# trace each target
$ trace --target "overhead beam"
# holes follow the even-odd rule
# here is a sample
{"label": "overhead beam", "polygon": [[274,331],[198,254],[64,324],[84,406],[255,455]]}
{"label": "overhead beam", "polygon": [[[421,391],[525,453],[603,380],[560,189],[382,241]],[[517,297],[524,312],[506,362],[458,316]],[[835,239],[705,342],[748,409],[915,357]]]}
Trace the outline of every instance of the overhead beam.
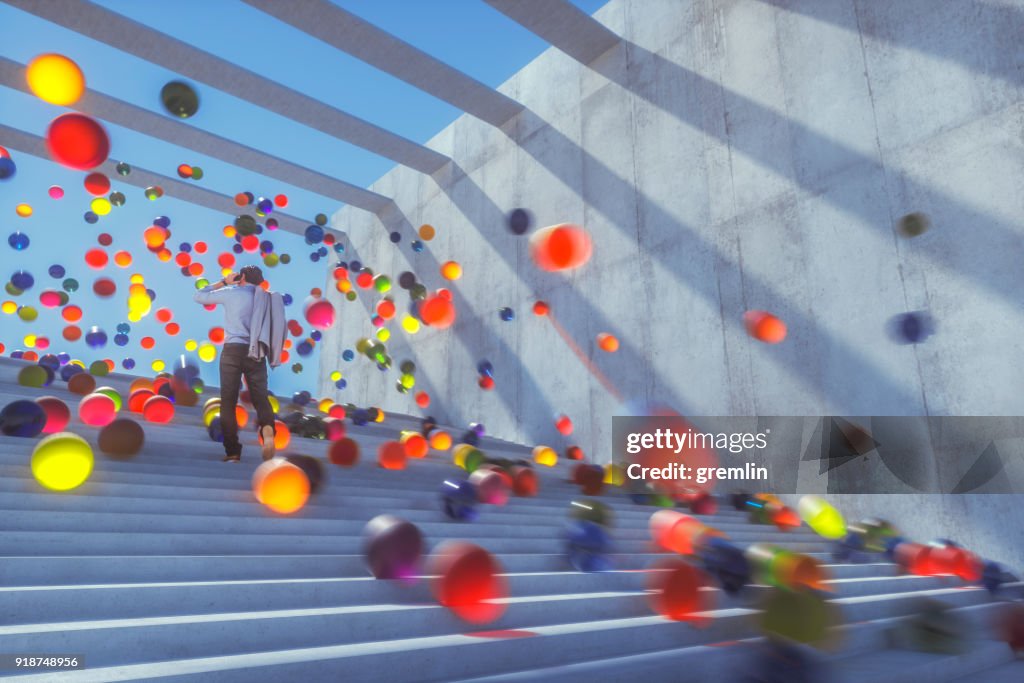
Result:
{"label": "overhead beam", "polygon": [[485,2],[557,48],[583,64],[588,65],[620,42],[622,38],[567,0],[485,0]]}
{"label": "overhead beam", "polygon": [[[141,188],[159,185],[164,191],[165,196],[177,199],[230,215],[237,215],[240,209],[235,203],[233,197],[210,190],[193,183],[189,183],[132,165],[131,174],[121,177],[116,170],[117,161],[109,159],[96,169],[118,182],[122,182]],[[19,152],[47,160],[52,160],[43,138],[0,123],[0,145]],[[302,236],[310,221],[276,211],[271,215],[278,220],[279,228]]]}
{"label": "overhead beam", "polygon": [[26,0],[4,0],[7,4],[175,72],[184,77],[206,85],[305,125],[424,173],[434,173],[450,160],[442,154],[250,71],[91,2],[74,2]]}
{"label": "overhead beam", "polygon": [[[376,213],[392,203],[389,198],[366,189],[341,181],[186,124],[160,115],[93,90],[88,90],[76,105],[76,109],[100,119],[232,164],[237,166],[371,212]],[[0,84],[30,94],[24,75],[25,66],[0,56]]]}
{"label": "overhead beam", "polygon": [[278,0],[242,0],[247,4],[409,84],[463,111],[495,126],[501,126],[524,109],[521,104],[475,79],[327,0],[304,0],[300,2],[282,2]]}

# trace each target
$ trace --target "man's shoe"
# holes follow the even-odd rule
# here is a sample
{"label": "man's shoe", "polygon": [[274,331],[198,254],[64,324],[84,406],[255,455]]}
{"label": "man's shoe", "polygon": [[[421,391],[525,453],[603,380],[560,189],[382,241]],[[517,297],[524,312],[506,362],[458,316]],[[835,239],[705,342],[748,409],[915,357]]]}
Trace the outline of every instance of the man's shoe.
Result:
{"label": "man's shoe", "polygon": [[276,452],[275,441],[275,429],[273,425],[264,425],[260,430],[260,434],[262,441],[262,457],[264,461],[270,460],[274,457]]}
{"label": "man's shoe", "polygon": [[233,462],[237,463],[240,462],[240,455],[236,454],[232,455],[225,455],[222,461],[225,462]]}

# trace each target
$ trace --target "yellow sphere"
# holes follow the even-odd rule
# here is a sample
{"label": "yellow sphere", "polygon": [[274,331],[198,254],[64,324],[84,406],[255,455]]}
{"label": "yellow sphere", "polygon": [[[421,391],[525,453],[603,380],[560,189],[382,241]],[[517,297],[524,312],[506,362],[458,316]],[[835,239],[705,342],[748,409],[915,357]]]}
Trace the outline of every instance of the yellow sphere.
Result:
{"label": "yellow sphere", "polygon": [[410,374],[403,374],[400,379],[400,382],[403,387],[407,389],[412,389],[415,385],[415,377]]}
{"label": "yellow sphere", "polygon": [[12,314],[17,311],[18,305],[16,302],[8,300],[3,302],[1,309],[5,314]]}
{"label": "yellow sphere", "polygon": [[195,351],[198,346],[197,342],[193,339],[187,339],[184,346],[185,350],[190,352]]}
{"label": "yellow sphere", "polygon": [[56,491],[64,491],[73,489],[85,482],[93,469],[94,457],[90,445],[78,435],[68,432],[60,432],[48,436],[40,441],[34,449],[31,459],[31,469],[36,480],[44,487]]}
{"label": "yellow sphere", "polygon": [[329,398],[323,398],[318,404],[318,410],[321,412],[326,414],[334,404],[333,400]]}
{"label": "yellow sphere", "polygon": [[401,323],[403,328],[408,334],[415,334],[419,331],[421,326],[419,320],[406,314]]}
{"label": "yellow sphere", "polygon": [[610,485],[617,486],[621,486],[624,484],[625,478],[624,472],[622,467],[613,463],[605,465],[605,472],[604,483]]}
{"label": "yellow sphere", "polygon": [[29,217],[33,214],[33,210],[32,206],[28,204],[23,203],[17,205],[15,209],[16,213],[19,217]]}
{"label": "yellow sphere", "polygon": [[441,266],[441,275],[446,279],[454,281],[459,279],[462,275],[462,269],[460,264],[454,261],[448,261]]}
{"label": "yellow sphere", "polygon": [[330,380],[336,382],[342,378],[342,374],[340,371],[336,370],[330,374]]}
{"label": "yellow sphere", "polygon": [[549,466],[553,466],[557,463],[558,457],[556,452],[548,446],[539,445],[534,448],[532,452],[535,462],[542,465]]}
{"label": "yellow sphere", "polygon": [[109,200],[103,197],[94,198],[90,204],[91,209],[96,215],[103,216],[109,214],[111,210],[111,204]]}
{"label": "yellow sphere", "polygon": [[216,347],[211,344],[206,343],[199,346],[198,351],[198,355],[201,361],[209,363],[216,359],[217,352]]}
{"label": "yellow sphere", "polygon": [[151,367],[154,372],[162,372],[166,367],[165,361],[157,359],[152,362]]}
{"label": "yellow sphere", "polygon": [[274,413],[278,413],[280,409],[280,405],[278,400],[276,396],[270,395],[272,396],[268,396],[268,400]]}
{"label": "yellow sphere", "polygon": [[385,342],[389,340],[390,336],[390,332],[387,328],[382,328],[377,331],[376,336],[380,341]]}
{"label": "yellow sphere", "polygon": [[[144,283],[144,278],[142,274],[137,273],[132,275],[131,275],[129,280],[131,284],[135,285],[136,284],[140,284],[140,285]],[[143,286],[143,292],[145,292],[145,288]]]}
{"label": "yellow sphere", "polygon": [[32,93],[44,101],[58,106],[69,106],[78,101],[85,89],[85,77],[78,65],[67,57],[57,54],[44,54],[36,57],[29,63],[26,72],[27,83]]}
{"label": "yellow sphere", "polygon": [[23,343],[26,347],[30,348],[34,348],[36,343],[37,337],[33,334],[27,334],[23,339]]}

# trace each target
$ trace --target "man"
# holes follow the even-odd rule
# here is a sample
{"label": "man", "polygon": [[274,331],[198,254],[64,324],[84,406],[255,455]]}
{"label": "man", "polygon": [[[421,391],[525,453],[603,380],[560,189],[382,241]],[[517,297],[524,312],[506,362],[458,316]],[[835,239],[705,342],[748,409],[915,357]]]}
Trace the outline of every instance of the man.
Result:
{"label": "man", "polygon": [[283,304],[276,293],[277,301],[267,301],[272,296],[258,287],[264,280],[261,268],[251,265],[199,290],[194,297],[195,301],[202,304],[223,305],[225,314],[225,338],[220,357],[220,386],[221,394],[220,417],[225,453],[224,462],[239,462],[242,448],[238,438],[236,410],[242,376],[244,375],[252,403],[257,410],[258,432],[262,441],[263,461],[274,457],[274,413],[268,398],[268,373],[266,359],[269,358],[272,366],[278,365],[284,336],[282,332]]}

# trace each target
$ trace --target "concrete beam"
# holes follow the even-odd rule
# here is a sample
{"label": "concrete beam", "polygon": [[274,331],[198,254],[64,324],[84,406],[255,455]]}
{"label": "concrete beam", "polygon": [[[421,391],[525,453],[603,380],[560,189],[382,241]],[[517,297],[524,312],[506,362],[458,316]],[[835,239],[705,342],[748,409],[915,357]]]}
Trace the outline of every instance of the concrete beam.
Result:
{"label": "concrete beam", "polygon": [[[165,196],[184,201],[233,216],[239,214],[239,208],[235,203],[233,197],[210,190],[193,183],[189,183],[133,165],[131,173],[126,176],[120,176],[116,170],[117,160],[109,159],[95,170],[103,173],[117,182],[122,182],[142,188],[153,186],[159,186],[164,190]],[[12,150],[47,160],[52,160],[43,138],[0,123],[0,144]],[[310,221],[276,211],[271,215],[278,220],[279,228],[302,236]]]}
{"label": "concrete beam", "polygon": [[31,0],[5,0],[7,4],[173,71],[184,77],[204,84],[327,134],[346,141],[424,173],[434,173],[450,160],[444,155],[278,83],[90,2],[39,2]]}
{"label": "concrete beam", "polygon": [[[392,203],[389,198],[360,187],[341,181],[183,123],[89,89],[76,105],[76,109],[100,119],[194,151],[308,190],[329,198],[375,213]],[[25,66],[0,56],[0,84],[30,94],[24,75]]]}
{"label": "concrete beam", "polygon": [[247,4],[397,78],[474,116],[495,126],[500,126],[524,109],[521,104],[327,0],[306,0],[302,2],[284,3],[279,0],[242,0]]}
{"label": "concrete beam", "polygon": [[566,0],[484,0],[488,4],[586,66],[619,43],[621,38],[595,19]]}

